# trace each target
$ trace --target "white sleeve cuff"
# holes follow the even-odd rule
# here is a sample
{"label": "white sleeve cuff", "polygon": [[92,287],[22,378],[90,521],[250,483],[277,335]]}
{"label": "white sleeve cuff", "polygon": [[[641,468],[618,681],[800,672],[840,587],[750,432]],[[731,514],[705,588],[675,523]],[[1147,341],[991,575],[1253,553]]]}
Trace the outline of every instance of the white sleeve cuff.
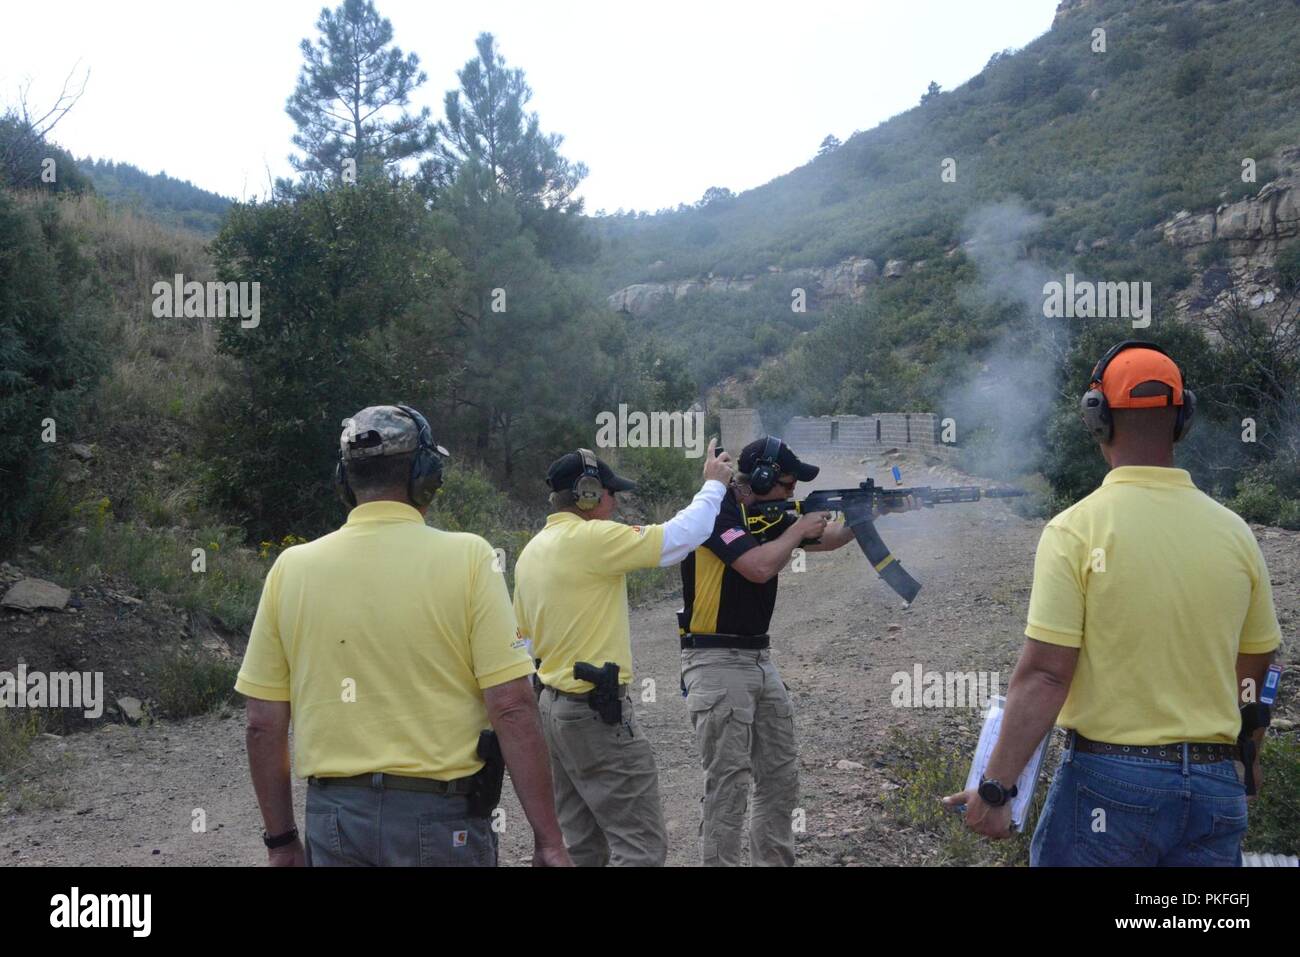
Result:
{"label": "white sleeve cuff", "polygon": [[711,536],[723,498],[727,493],[727,486],[717,480],[710,480],[705,482],[690,504],[676,514],[664,527],[664,535],[659,567],[667,567],[678,563]]}

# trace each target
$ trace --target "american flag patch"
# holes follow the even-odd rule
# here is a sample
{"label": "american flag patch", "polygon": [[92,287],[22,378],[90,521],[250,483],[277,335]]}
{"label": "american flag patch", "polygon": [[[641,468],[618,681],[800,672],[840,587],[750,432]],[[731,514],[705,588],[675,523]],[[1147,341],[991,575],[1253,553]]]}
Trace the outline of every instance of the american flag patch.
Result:
{"label": "american flag patch", "polygon": [[737,527],[728,530],[721,534],[720,538],[723,544],[730,544],[746,533],[744,528]]}

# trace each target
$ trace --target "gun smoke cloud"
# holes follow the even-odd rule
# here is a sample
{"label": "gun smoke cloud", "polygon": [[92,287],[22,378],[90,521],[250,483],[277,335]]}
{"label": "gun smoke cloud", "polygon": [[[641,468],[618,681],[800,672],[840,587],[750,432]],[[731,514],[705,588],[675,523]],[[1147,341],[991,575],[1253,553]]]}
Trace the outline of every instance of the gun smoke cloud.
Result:
{"label": "gun smoke cloud", "polygon": [[1066,346],[1060,325],[1043,317],[1043,290],[1046,283],[1058,278],[1046,265],[1028,257],[1029,245],[1045,219],[1014,200],[980,208],[968,216],[963,228],[964,248],[978,269],[978,282],[962,292],[964,304],[991,316],[995,307],[1012,306],[1016,315],[990,350],[976,357],[972,376],[943,396],[943,413],[956,419],[959,443],[966,447],[966,469],[1006,480],[1031,469],[1044,451],[1047,419],[1060,389],[1055,373]]}

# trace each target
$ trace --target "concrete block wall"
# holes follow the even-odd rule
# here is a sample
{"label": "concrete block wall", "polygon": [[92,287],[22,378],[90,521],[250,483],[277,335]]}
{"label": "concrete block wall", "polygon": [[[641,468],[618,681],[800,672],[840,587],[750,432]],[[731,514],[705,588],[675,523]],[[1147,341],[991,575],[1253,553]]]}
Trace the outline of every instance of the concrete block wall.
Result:
{"label": "concrete block wall", "polygon": [[[798,453],[823,454],[833,453],[860,457],[889,448],[923,447],[928,452],[938,446],[937,417],[931,413],[879,413],[869,416],[846,415],[813,417],[793,417],[775,432]],[[757,412],[751,409],[719,410],[723,447],[737,454],[746,444],[764,433],[764,426]]]}
{"label": "concrete block wall", "polygon": [[720,423],[720,444],[734,457],[738,456],[743,447],[764,433],[762,422],[758,412],[753,409],[720,409],[719,413]]}

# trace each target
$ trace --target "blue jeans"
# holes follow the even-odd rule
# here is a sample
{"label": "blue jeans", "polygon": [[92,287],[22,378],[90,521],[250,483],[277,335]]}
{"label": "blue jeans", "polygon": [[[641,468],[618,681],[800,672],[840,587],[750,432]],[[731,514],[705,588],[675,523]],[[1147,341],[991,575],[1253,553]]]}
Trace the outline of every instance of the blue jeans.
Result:
{"label": "blue jeans", "polygon": [[1072,738],[1055,776],[1031,842],[1030,866],[1241,866],[1241,843],[1247,828],[1246,794],[1233,761],[1174,764],[1141,757],[1100,755],[1073,751]]}

